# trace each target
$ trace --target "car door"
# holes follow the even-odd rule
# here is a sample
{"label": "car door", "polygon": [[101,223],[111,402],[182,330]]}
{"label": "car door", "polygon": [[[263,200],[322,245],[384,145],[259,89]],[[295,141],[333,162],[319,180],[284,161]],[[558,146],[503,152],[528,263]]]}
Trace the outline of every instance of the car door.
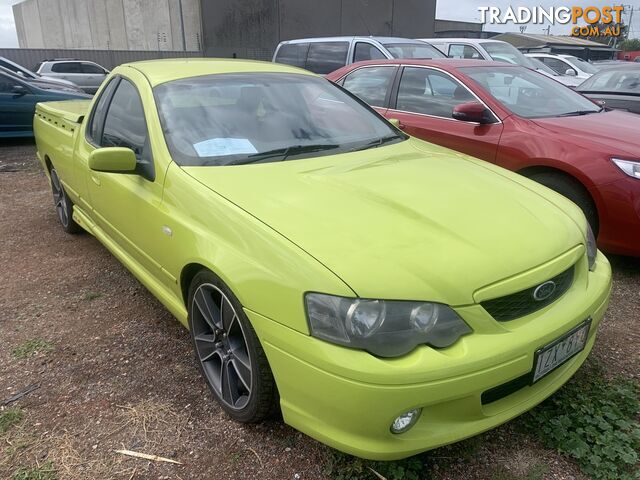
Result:
{"label": "car door", "polygon": [[0,74],[0,135],[5,136],[9,136],[32,131],[33,126],[33,117],[38,96],[34,94],[34,90],[24,83],[12,78],[8,75]]}
{"label": "car door", "polygon": [[98,89],[107,76],[107,72],[103,68],[98,65],[92,63],[82,62],[81,65],[82,72],[85,74],[85,78],[87,90],[92,93],[98,90]]}
{"label": "car door", "polygon": [[383,52],[379,48],[373,44],[369,42],[359,40],[355,42],[353,50],[352,63],[361,62],[359,61],[378,60],[385,59],[387,58]]}
{"label": "car door", "polygon": [[81,63],[76,61],[70,61],[68,62],[57,62],[52,64],[50,73],[46,73],[46,75],[71,81],[72,82],[84,90],[88,87],[86,77],[86,75],[82,72]]}
{"label": "car door", "polygon": [[91,115],[82,147],[78,147],[78,160],[84,165],[88,165],[88,157],[95,148],[110,147],[125,147],[133,150],[137,160],[137,171],[131,174],[100,172],[86,168],[86,181],[92,219],[118,247],[156,278],[171,282],[159,263],[162,249],[167,247],[162,241],[164,218],[160,210],[163,172],[157,179],[154,159],[143,105],[140,94],[132,81],[123,77],[116,77],[114,85],[109,84],[103,91],[112,90],[100,109],[96,108]]}
{"label": "car door", "polygon": [[573,72],[569,75],[577,76],[579,72],[568,63],[563,60],[557,58],[549,57],[539,57],[539,61],[540,60],[552,69],[557,73],[561,75],[567,75],[567,72]]}
{"label": "car door", "polygon": [[346,89],[370,105],[382,115],[386,113],[392,86],[398,67],[394,65],[381,65],[379,66],[370,66],[358,68],[350,73],[341,80],[340,84]]}
{"label": "car door", "polygon": [[481,124],[457,120],[452,117],[454,107],[462,103],[475,102],[482,103],[470,90],[458,80],[446,72],[428,67],[404,66],[399,79],[396,83],[390,101],[390,107],[386,114],[387,118],[399,119],[401,128],[407,133],[427,141],[434,143],[489,161],[494,161],[503,127],[497,116],[495,123]]}

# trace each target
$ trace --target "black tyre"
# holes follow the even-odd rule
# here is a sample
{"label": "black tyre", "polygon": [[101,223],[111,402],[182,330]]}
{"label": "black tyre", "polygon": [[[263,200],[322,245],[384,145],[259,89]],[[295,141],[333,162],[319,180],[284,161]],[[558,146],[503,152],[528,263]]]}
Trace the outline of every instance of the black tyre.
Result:
{"label": "black tyre", "polygon": [[278,407],[278,394],[274,379],[265,354],[254,330],[237,299],[224,283],[210,271],[202,270],[193,279],[190,286],[188,299],[189,326],[198,364],[203,375],[215,398],[225,411],[235,420],[246,423],[259,422],[276,412]]}
{"label": "black tyre", "polygon": [[561,194],[569,199],[579,206],[585,215],[596,237],[598,233],[599,222],[597,209],[591,197],[586,189],[579,182],[568,176],[563,174],[551,172],[543,172],[527,176],[531,179]]}
{"label": "black tyre", "polygon": [[51,184],[55,208],[61,225],[65,231],[70,234],[75,234],[80,233],[84,230],[72,219],[73,211],[73,204],[66,194],[55,168],[50,169]]}

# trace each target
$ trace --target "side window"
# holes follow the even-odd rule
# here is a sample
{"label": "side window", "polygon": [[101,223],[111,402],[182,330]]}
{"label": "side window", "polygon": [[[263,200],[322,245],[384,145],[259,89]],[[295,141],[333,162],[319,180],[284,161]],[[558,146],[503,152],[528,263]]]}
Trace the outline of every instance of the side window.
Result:
{"label": "side window", "polygon": [[397,110],[431,115],[446,118],[452,118],[453,108],[460,104],[475,100],[474,96],[460,83],[448,75],[438,71],[426,68],[406,67],[403,72],[398,91],[396,106]]}
{"label": "side window", "polygon": [[321,43],[311,43],[309,49],[306,65],[306,69],[318,74],[328,74],[346,65],[349,42],[323,42]]}
{"label": "side window", "polygon": [[88,63],[82,63],[82,72],[88,74],[93,74],[104,75],[105,73],[104,69],[96,65]]}
{"label": "side window", "polygon": [[291,44],[285,44],[281,46],[276,55],[275,62],[303,68],[305,67],[307,52],[309,47],[309,43],[295,43]]}
{"label": "side window", "polygon": [[65,62],[61,63],[56,63],[51,66],[51,71],[55,73],[82,73],[80,63],[78,62]]}
{"label": "side window", "polygon": [[383,66],[379,67],[371,67],[361,68],[351,73],[344,79],[343,86],[364,101],[373,106],[384,107],[387,93],[390,85],[392,83],[396,69],[396,66]]}
{"label": "side window", "polygon": [[573,68],[568,64],[561,60],[554,58],[544,57],[539,58],[547,65],[557,73],[563,75],[565,74],[567,70],[573,70],[577,74]]}
{"label": "side window", "polygon": [[477,49],[472,46],[468,45],[458,44],[451,44],[449,47],[449,57],[453,58],[474,59],[483,59],[482,55],[478,51]]}
{"label": "side window", "polygon": [[87,129],[87,135],[94,145],[99,145],[101,141],[102,133],[107,105],[112,93],[118,82],[118,78],[113,78],[101,92],[98,101],[96,102],[92,111]]}
{"label": "side window", "polygon": [[356,62],[370,60],[384,59],[386,58],[378,48],[371,44],[364,42],[356,42],[355,48],[353,62]]}
{"label": "side window", "polygon": [[14,87],[20,84],[8,76],[0,75],[0,93],[11,93],[13,88]]}
{"label": "side window", "polygon": [[142,101],[136,89],[131,82],[122,78],[118,84],[113,95],[106,114],[100,147],[125,147],[135,151],[137,162],[137,172],[146,178],[153,179],[153,163]]}

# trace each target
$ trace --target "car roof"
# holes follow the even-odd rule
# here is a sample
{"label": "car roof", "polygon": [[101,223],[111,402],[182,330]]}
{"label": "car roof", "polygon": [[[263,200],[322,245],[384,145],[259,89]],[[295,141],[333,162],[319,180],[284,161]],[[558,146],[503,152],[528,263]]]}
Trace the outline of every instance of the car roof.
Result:
{"label": "car roof", "polygon": [[468,59],[462,59],[443,58],[439,59],[408,59],[372,60],[359,62],[351,65],[380,65],[384,64],[397,65],[410,65],[429,66],[445,69],[455,69],[465,67],[485,67],[506,68],[521,67],[521,65],[512,64],[504,62],[484,60]]}
{"label": "car roof", "polygon": [[180,59],[162,59],[141,61],[124,64],[113,71],[120,71],[124,68],[134,68],[146,76],[152,86],[170,81],[194,77],[219,74],[248,73],[283,73],[318,76],[309,71],[283,64],[269,62],[238,59],[192,58],[182,58]]}
{"label": "car roof", "polygon": [[360,36],[357,35],[353,36],[345,36],[323,37],[315,37],[296,39],[289,40],[281,42],[281,44],[309,43],[335,41],[344,41],[349,42],[354,39],[363,40],[369,39],[377,41],[381,43],[417,43],[417,40],[401,37],[368,36]]}
{"label": "car roof", "polygon": [[509,43],[500,40],[488,39],[464,38],[420,38],[416,40],[424,41],[430,43],[450,43],[455,42],[475,44],[490,43]]}

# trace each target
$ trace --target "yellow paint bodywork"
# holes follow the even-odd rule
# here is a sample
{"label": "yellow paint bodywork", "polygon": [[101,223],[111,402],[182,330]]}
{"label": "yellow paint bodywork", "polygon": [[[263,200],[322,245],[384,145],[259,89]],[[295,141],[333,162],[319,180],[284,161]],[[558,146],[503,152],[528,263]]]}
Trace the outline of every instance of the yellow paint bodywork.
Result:
{"label": "yellow paint bodywork", "polygon": [[[277,382],[285,422],[334,447],[366,458],[395,459],[470,436],[499,424],[531,408],[562,385],[587,357],[608,301],[612,275],[607,260],[599,253],[597,269],[589,272],[585,250],[586,222],[578,207],[550,190],[506,170],[416,139],[365,151],[293,161],[226,167],[182,167],[173,162],[165,142],[153,95],[153,87],[168,81],[195,76],[244,72],[280,72],[312,75],[292,67],[259,62],[193,59],[143,62],[120,66],[111,73],[132,81],[141,96],[153,154],[155,178],[90,170],[88,162],[96,147],[86,138],[86,119],[95,102],[61,102],[39,105],[34,122],[39,157],[46,171],[54,165],[74,206],[73,218],[104,244],[186,327],[185,286],[199,268],[209,268],[227,284],[241,302],[262,343]],[[446,350],[422,346],[398,359],[380,359],[362,351],[337,346],[310,337],[302,295],[311,291],[342,296],[433,301],[451,305],[474,331]],[[593,321],[587,349],[541,381],[492,404],[480,405],[481,392],[530,372],[535,351],[590,317]],[[497,322],[479,305],[480,301],[513,293],[548,279],[574,265],[575,279],[568,292],[551,306],[510,322]],[[403,435],[391,435],[388,427],[395,416],[417,406],[424,409],[419,424]]]}

